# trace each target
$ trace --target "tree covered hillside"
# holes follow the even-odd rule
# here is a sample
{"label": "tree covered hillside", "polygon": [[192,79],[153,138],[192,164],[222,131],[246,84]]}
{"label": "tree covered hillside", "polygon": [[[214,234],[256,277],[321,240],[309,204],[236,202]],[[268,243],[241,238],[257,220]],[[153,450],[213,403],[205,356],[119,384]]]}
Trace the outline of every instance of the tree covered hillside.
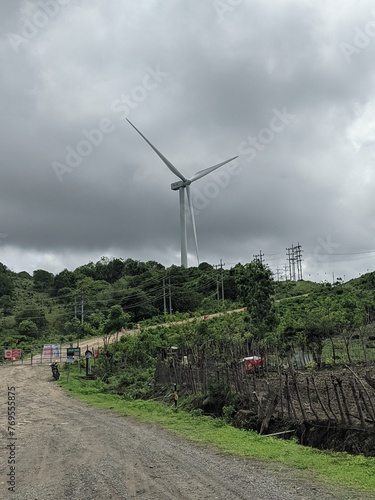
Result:
{"label": "tree covered hillside", "polygon": [[199,267],[185,268],[174,266],[167,268],[154,261],[142,262],[131,259],[103,258],[95,263],[91,262],[72,271],[66,269],[56,275],[41,269],[35,270],[32,276],[25,272],[15,273],[0,264],[0,345],[6,347],[39,345],[45,342],[70,342],[87,337],[101,335],[112,328],[129,327],[141,321],[148,320],[163,322],[175,315],[199,315],[247,307],[247,328],[257,341],[281,342],[285,348],[292,347],[303,339],[316,347],[318,354],[324,340],[340,335],[348,347],[351,338],[372,324],[375,318],[375,273],[370,273],[348,283],[320,284],[306,281],[290,282],[275,282],[267,266],[256,261],[244,265],[239,264],[228,270],[217,268],[203,262]]}
{"label": "tree covered hillside", "polygon": [[32,276],[25,272],[14,273],[0,263],[0,345],[9,346],[16,344],[20,346],[53,341],[63,342],[102,334],[105,322],[109,320],[112,308],[119,306],[125,315],[122,319],[125,326],[158,316],[182,314],[215,312],[222,309],[236,306],[237,294],[234,277],[234,270],[224,271],[217,270],[208,264],[203,263],[197,268],[185,268],[174,266],[167,269],[155,261],[143,262],[131,260],[101,258],[96,264],[91,262],[72,271],[66,269],[56,275],[41,269],[35,270]]}

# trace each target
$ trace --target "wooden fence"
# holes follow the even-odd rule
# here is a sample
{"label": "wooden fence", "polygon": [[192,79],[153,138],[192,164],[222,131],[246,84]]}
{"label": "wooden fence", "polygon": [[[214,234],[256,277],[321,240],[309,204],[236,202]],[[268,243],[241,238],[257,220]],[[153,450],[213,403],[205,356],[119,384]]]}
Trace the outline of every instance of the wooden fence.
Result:
{"label": "wooden fence", "polygon": [[160,385],[169,386],[176,384],[179,390],[195,394],[224,393],[238,396],[242,403],[242,410],[247,411],[261,422],[261,433],[267,432],[271,418],[300,422],[318,422],[323,421],[353,429],[367,429],[375,427],[375,381],[370,374],[375,368],[375,363],[371,362],[354,365],[337,365],[323,369],[296,369],[295,366],[277,365],[278,357],[276,352],[265,353],[266,360],[262,366],[247,370],[239,349],[232,346],[232,352],[227,361],[203,351],[198,357],[189,349],[182,352],[160,356],[155,373],[155,382]]}

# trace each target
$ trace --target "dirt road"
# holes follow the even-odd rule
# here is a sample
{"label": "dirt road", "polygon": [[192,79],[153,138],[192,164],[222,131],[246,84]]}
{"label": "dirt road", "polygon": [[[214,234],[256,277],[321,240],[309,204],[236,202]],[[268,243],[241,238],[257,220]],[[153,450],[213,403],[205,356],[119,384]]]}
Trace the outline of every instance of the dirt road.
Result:
{"label": "dirt road", "polygon": [[[1,442],[0,463],[0,499],[28,500],[69,499],[135,499],[146,500],[223,499],[228,500],[245,499],[258,500],[347,499],[370,499],[369,495],[358,496],[347,491],[331,491],[316,481],[298,478],[293,471],[277,465],[263,465],[255,461],[224,456],[212,448],[196,446],[158,427],[142,424],[106,411],[93,408],[70,397],[52,380],[49,366],[27,366],[0,367],[1,414],[0,419]],[[14,426],[12,409],[16,408]],[[8,490],[14,483],[14,492]]]}

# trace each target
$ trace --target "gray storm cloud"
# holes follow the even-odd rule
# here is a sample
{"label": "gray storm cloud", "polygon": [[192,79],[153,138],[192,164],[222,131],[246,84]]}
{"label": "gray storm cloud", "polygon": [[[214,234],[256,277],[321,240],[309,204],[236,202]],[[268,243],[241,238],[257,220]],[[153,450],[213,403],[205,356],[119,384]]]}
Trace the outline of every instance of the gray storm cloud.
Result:
{"label": "gray storm cloud", "polygon": [[[71,268],[104,255],[179,264],[179,228],[178,195],[169,188],[175,177],[125,120],[129,118],[185,176],[239,154],[236,171],[223,170],[197,181],[192,189],[201,259],[215,264],[222,258],[226,263],[247,262],[262,249],[273,271],[286,265],[286,248],[299,242],[304,250],[304,275],[316,279],[332,274],[353,277],[372,269],[375,252],[373,187],[375,90],[373,84],[375,45],[375,18],[372,3],[311,2],[298,0],[185,2],[181,0],[106,2],[99,0],[44,0],[3,2],[0,8],[1,106],[0,261],[15,271],[44,268],[56,273],[65,267]],[[193,242],[189,240],[190,263],[195,264]]]}

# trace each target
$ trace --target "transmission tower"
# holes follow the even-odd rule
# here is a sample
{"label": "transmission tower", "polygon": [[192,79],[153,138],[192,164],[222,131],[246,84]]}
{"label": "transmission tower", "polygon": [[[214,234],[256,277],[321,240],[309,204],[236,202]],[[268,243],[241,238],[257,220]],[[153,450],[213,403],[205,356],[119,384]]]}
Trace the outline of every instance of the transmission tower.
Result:
{"label": "transmission tower", "polygon": [[289,277],[290,281],[296,281],[295,268],[295,267],[294,246],[292,244],[291,248],[287,248],[287,256],[289,272]]}
{"label": "transmission tower", "polygon": [[[289,278],[291,281],[302,280],[302,247],[298,242],[297,246],[292,245],[291,247],[286,249],[287,251],[287,256],[289,272]],[[297,270],[297,275],[295,274]]]}
{"label": "transmission tower", "polygon": [[297,269],[297,278],[298,280],[302,280],[302,253],[303,251],[301,245],[298,243],[296,247],[294,249],[294,258],[296,263]]}

